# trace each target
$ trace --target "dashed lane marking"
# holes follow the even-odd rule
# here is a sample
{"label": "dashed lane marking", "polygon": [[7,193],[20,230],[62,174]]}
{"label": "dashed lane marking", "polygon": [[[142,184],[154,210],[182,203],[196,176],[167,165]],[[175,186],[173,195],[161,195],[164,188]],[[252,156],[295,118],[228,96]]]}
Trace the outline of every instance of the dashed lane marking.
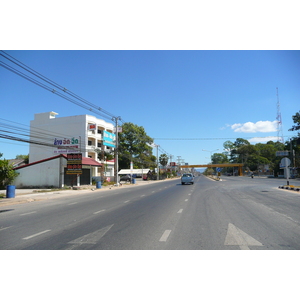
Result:
{"label": "dashed lane marking", "polygon": [[30,236],[24,238],[22,239],[27,240],[40,235],[50,231],[52,230],[46,230],[41,232],[40,232]]}
{"label": "dashed lane marking", "polygon": [[11,226],[8,227],[0,228],[0,231],[13,227]]}
{"label": "dashed lane marking", "polygon": [[182,213],[183,211],[183,209],[181,209],[176,213]]}
{"label": "dashed lane marking", "polygon": [[161,237],[159,241],[162,242],[166,242],[171,232],[171,230],[165,230],[165,231]]}
{"label": "dashed lane marking", "polygon": [[187,200],[189,199],[185,199],[185,202],[189,201]]}
{"label": "dashed lane marking", "polygon": [[103,210],[101,210],[93,213],[93,214],[97,214],[105,211],[105,209]]}
{"label": "dashed lane marking", "polygon": [[30,212],[21,214],[19,215],[22,216],[36,213],[36,211],[34,211]]}

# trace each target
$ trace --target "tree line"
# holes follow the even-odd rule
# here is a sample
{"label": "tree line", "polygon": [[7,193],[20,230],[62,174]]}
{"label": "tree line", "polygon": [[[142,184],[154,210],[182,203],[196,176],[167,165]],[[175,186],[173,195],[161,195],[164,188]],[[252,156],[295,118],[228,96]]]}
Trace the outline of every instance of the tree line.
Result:
{"label": "tree line", "polygon": [[[289,151],[289,157],[291,161],[291,167],[296,167],[300,165],[300,132],[297,135],[284,143],[279,142],[269,141],[266,143],[258,143],[253,145],[247,140],[238,137],[235,142],[228,141],[224,142],[223,146],[225,151],[222,153],[214,153],[211,158],[213,164],[224,163],[243,163],[244,165],[245,171],[254,172],[259,172],[268,171],[276,176],[280,171],[280,162],[283,156],[276,156],[276,151]],[[292,116],[293,122],[295,123],[289,131],[300,131],[300,110],[299,112]],[[229,169],[228,172],[233,171]]]}

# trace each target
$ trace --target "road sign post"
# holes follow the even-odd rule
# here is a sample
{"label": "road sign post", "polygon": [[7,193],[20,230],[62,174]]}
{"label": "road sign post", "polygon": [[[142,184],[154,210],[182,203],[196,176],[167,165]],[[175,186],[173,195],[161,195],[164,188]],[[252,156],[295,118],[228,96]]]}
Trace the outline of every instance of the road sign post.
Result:
{"label": "road sign post", "polygon": [[287,185],[289,185],[289,170],[288,166],[289,167],[291,162],[289,158],[285,157],[283,159],[282,157],[280,164],[280,168],[284,168],[285,170],[285,171],[287,178]]}

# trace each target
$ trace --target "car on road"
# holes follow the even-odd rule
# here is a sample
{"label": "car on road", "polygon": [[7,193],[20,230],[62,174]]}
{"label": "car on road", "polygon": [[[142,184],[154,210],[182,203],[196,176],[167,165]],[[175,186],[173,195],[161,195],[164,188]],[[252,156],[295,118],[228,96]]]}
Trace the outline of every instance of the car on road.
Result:
{"label": "car on road", "polygon": [[193,184],[194,184],[194,178],[193,174],[189,173],[184,173],[181,178],[181,184],[183,185],[188,183]]}

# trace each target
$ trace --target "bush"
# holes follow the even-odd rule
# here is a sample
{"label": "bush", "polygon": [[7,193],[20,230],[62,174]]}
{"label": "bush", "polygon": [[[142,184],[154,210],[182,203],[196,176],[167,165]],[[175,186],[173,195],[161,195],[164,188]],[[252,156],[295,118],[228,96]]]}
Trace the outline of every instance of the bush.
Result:
{"label": "bush", "polygon": [[9,164],[9,161],[4,159],[5,160],[0,160],[0,189],[5,189],[7,185],[11,184],[18,175],[19,174],[15,171],[13,169],[12,165]]}

